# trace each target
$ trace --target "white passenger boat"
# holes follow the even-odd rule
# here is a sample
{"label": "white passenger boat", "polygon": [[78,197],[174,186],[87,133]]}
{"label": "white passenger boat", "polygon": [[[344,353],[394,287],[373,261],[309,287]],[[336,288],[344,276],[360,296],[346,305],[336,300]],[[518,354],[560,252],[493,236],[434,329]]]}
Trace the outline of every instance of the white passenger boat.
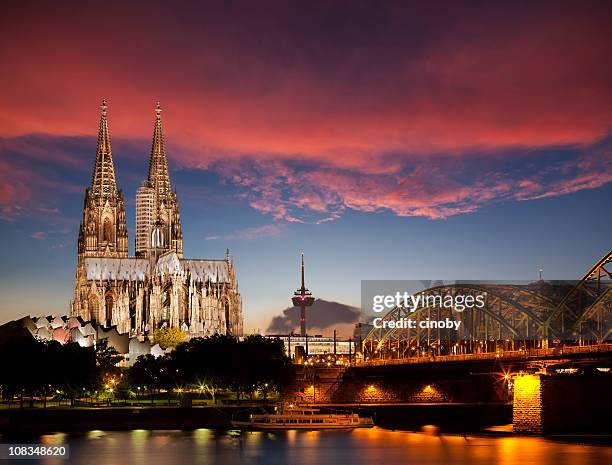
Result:
{"label": "white passenger boat", "polygon": [[374,426],[372,418],[368,417],[360,417],[355,413],[321,413],[319,409],[305,408],[301,408],[289,406],[281,409],[275,413],[267,414],[251,414],[248,420],[242,421],[238,421],[232,420],[232,425],[236,428],[271,430],[304,429],[308,430],[319,429],[341,429],[368,428]]}

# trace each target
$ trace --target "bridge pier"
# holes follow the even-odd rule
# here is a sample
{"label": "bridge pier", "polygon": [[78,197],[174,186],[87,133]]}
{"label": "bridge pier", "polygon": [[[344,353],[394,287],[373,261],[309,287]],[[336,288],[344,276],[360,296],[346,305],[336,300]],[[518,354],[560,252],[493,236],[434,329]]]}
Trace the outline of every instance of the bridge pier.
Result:
{"label": "bridge pier", "polygon": [[541,376],[538,374],[528,374],[530,375],[517,376],[514,380],[513,419],[513,431],[523,433],[542,433],[542,387]]}
{"label": "bridge pier", "polygon": [[612,416],[612,405],[609,400],[609,396],[612,391],[612,377],[608,374],[587,373],[583,375],[570,374],[562,375],[528,374],[515,377],[514,382],[513,419],[513,431],[520,433],[532,434],[549,433],[603,433],[612,431],[612,425],[609,420]]}

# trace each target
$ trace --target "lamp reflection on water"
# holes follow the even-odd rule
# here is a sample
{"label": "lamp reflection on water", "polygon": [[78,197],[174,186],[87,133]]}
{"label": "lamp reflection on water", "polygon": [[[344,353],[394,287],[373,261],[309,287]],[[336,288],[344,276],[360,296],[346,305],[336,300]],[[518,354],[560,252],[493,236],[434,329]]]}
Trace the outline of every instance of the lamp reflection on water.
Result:
{"label": "lamp reflection on water", "polygon": [[[67,434],[61,441],[70,445],[70,456],[74,463],[90,463],[92,458],[101,465],[122,463],[149,464],[217,463],[221,465],[232,465],[242,463],[282,463],[308,465],[332,463],[349,463],[353,465],[369,465],[381,463],[388,465],[403,465],[407,463],[437,465],[453,464],[460,465],[520,464],[525,465],[557,465],[563,463],[578,465],[612,463],[612,450],[606,447],[558,442],[541,437],[472,435],[450,435],[441,432],[432,424],[423,427],[421,432],[393,431],[378,427],[348,431],[282,431],[270,433],[252,432],[239,432],[237,437],[209,429],[199,429],[191,431],[91,431],[87,434]],[[45,441],[61,439],[56,435],[44,435]]]}
{"label": "lamp reflection on water", "polygon": [[421,431],[426,434],[431,435],[438,435],[439,433],[439,427],[435,425],[424,425],[421,427]]}
{"label": "lamp reflection on water", "polygon": [[66,433],[57,432],[52,434],[44,434],[40,436],[40,443],[46,445],[56,445],[65,444],[67,435]]}

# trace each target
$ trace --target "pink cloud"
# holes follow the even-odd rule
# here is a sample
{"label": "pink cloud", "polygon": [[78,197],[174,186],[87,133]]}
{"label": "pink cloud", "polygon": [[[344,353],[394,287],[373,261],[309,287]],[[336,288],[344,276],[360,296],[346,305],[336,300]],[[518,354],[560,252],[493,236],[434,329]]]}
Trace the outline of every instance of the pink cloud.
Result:
{"label": "pink cloud", "polygon": [[[246,2],[239,17],[223,7],[207,8],[198,14],[173,5],[171,14],[161,5],[105,7],[104,28],[113,34],[100,34],[98,9],[85,4],[40,6],[34,12],[18,5],[5,12],[1,45],[0,136],[20,136],[40,133],[57,136],[96,136],[100,97],[107,96],[112,137],[139,141],[151,138],[153,101],[162,100],[165,133],[173,163],[192,168],[212,167],[244,189],[243,196],[251,206],[277,220],[325,222],[338,218],[347,208],[362,211],[388,210],[398,215],[440,218],[473,211],[491,202],[542,198],[600,186],[610,180],[600,162],[555,169],[550,178],[543,173],[506,174],[500,166],[476,179],[456,175],[462,165],[440,160],[455,158],[472,170],[471,153],[488,153],[490,158],[516,158],[508,150],[525,151],[556,146],[589,147],[612,131],[612,68],[610,64],[609,5],[517,5],[488,3],[458,6],[451,2],[433,13],[428,7],[410,6],[392,11],[381,6],[348,12],[328,8],[307,12],[283,2],[264,10]],[[49,182],[17,172],[0,187],[0,215],[8,219],[22,214],[33,184]],[[81,167],[82,161],[73,154],[30,146],[28,160],[48,159]]]}
{"label": "pink cloud", "polygon": [[318,166],[296,167],[292,160],[254,163],[250,161],[228,162],[213,167],[244,189],[242,194],[253,208],[278,220],[321,222],[335,220],[347,209],[365,212],[390,211],[399,216],[416,216],[438,219],[473,212],[486,205],[496,202],[512,200],[531,200],[572,193],[580,190],[600,187],[612,181],[612,153],[609,149],[593,147],[591,151],[579,152],[568,160],[549,163],[547,167],[539,170],[526,168],[516,173],[507,172],[505,162],[485,163],[480,155],[459,160],[451,158],[432,158],[415,163],[406,159],[407,167],[395,173],[375,174],[357,170],[342,170],[332,166]]}
{"label": "pink cloud", "polygon": [[[100,35],[99,29],[86,26],[99,22],[99,10],[85,5],[71,7],[69,15],[58,6],[38,8],[36,14],[17,8],[7,11],[0,69],[2,73],[0,135],[47,133],[57,135],[91,135],[97,128],[97,111],[101,95],[108,97],[111,132],[116,137],[141,140],[150,138],[153,102],[161,99],[169,142],[180,148],[173,156],[186,166],[202,166],[225,157],[241,158],[247,152],[259,160],[299,158],[340,168],[382,173],[389,168],[381,160],[381,153],[400,151],[416,157],[441,152],[459,155],[474,148],[525,147],[591,143],[612,129],[612,100],[608,9],[575,5],[531,6],[527,12],[512,6],[480,5],[473,10],[449,4],[434,16],[425,8],[413,7],[385,16],[381,26],[365,13],[351,22],[344,11],[338,25],[329,23],[332,40],[325,42],[310,30],[309,21],[325,24],[326,15],[308,15],[287,5],[278,5],[265,12],[246,3],[239,18],[220,8],[196,16],[175,6],[170,14],[160,6],[105,8],[105,26],[114,33]],[[372,40],[362,43],[365,32],[357,27],[363,23],[375,27]],[[142,52],[144,45],[155,53]],[[151,32],[165,30],[164,36]]]}

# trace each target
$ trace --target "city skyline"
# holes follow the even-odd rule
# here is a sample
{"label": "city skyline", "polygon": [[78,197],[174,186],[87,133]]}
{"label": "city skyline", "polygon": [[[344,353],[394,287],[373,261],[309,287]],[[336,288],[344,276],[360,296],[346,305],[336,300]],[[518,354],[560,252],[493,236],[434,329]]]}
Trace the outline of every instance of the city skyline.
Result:
{"label": "city skyline", "polygon": [[[89,183],[95,151],[100,100],[107,97],[117,181],[125,193],[130,255],[134,255],[135,192],[147,170],[152,111],[157,100],[162,103],[170,172],[180,197],[186,255],[223,258],[227,246],[236,258],[237,276],[244,302],[245,331],[265,328],[290,305],[289,297],[299,283],[299,255],[305,251],[308,286],[316,297],[358,307],[361,279],[538,279],[541,267],[546,279],[579,279],[593,262],[608,251],[611,221],[605,201],[612,197],[612,67],[609,63],[609,8],[529,6],[529,18],[522,17],[521,7],[477,5],[457,13],[451,6],[438,16],[424,7],[412,11],[365,4],[345,17],[341,9],[314,12],[272,2],[266,11],[242,4],[248,25],[230,8],[202,6],[202,25],[188,11],[153,5],[147,10],[110,4],[102,28],[90,28],[98,12],[83,6],[70,8],[79,20],[65,21],[61,7],[43,7],[26,19],[24,7],[14,5],[1,21],[7,35],[3,45],[0,130],[0,230],[7,247],[0,275],[0,323],[28,314],[66,314],[73,289],[76,243],[84,189]],[[266,35],[258,28],[253,16],[264,22]],[[164,41],[157,31],[172,31]]]}

